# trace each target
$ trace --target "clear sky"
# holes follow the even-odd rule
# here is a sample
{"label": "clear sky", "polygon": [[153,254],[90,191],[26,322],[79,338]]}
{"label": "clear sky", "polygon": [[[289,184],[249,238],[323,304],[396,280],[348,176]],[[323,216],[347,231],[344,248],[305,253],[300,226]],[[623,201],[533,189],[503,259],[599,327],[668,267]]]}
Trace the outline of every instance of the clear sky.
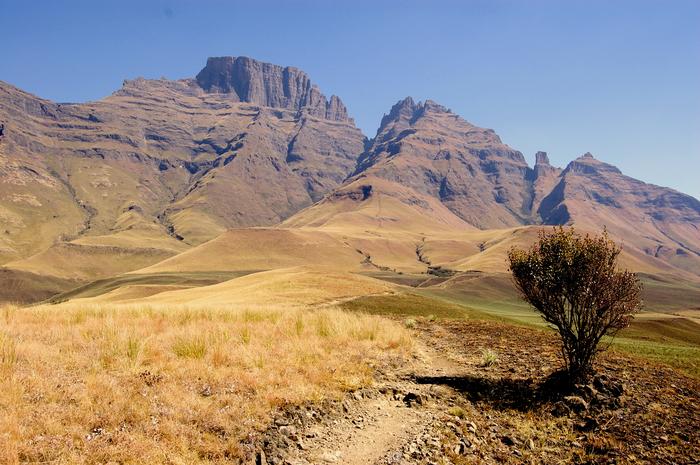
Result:
{"label": "clear sky", "polygon": [[448,107],[476,125],[494,128],[505,142],[524,153],[531,164],[536,150],[547,151],[553,164],[563,166],[586,151],[621,168],[628,175],[657,184],[669,186],[700,198],[700,0],[575,0],[383,1],[338,0],[318,1],[230,1],[120,0],[60,1],[0,0],[0,79],[51,100],[75,102],[98,99],[116,90],[125,78],[193,77],[204,66],[207,56],[244,55],[305,70],[327,95],[339,94],[365,135],[373,136],[381,117],[398,100],[409,95],[419,100],[430,98]]}

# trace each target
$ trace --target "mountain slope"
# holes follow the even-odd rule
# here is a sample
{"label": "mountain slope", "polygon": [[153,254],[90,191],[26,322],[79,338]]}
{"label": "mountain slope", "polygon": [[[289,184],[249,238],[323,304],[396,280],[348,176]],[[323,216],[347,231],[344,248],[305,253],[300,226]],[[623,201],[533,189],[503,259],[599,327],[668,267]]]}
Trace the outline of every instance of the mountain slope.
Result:
{"label": "mountain slope", "polygon": [[[141,247],[158,248],[160,257],[212,238],[231,227],[275,224],[311,204],[340,183],[355,167],[357,155],[362,151],[364,138],[337,97],[326,98],[302,71],[240,58],[211,58],[196,79],[125,81],[123,88],[103,100],[82,104],[59,104],[36,97],[0,81],[0,206],[0,264],[23,259],[69,241],[79,247],[78,238],[91,237],[91,246],[114,246],[112,236],[126,232],[141,239]],[[162,246],[169,238],[184,244]]]}
{"label": "mountain slope", "polygon": [[628,247],[633,247],[649,256],[657,258],[679,268],[700,274],[700,201],[692,197],[667,188],[645,183],[624,175],[615,167],[595,159],[588,153],[570,163],[558,177],[558,181],[550,193],[543,199],[538,212],[546,224],[570,223],[591,229],[607,228],[611,235],[621,241]]}
{"label": "mountain slope", "polygon": [[528,222],[531,215],[531,184],[528,180],[529,168],[522,154],[503,144],[493,130],[478,128],[441,106],[431,101],[416,103],[409,97],[397,103],[382,120],[380,127],[368,150],[361,157],[356,175],[374,176],[392,181],[438,200],[465,221],[482,229],[516,226]]}

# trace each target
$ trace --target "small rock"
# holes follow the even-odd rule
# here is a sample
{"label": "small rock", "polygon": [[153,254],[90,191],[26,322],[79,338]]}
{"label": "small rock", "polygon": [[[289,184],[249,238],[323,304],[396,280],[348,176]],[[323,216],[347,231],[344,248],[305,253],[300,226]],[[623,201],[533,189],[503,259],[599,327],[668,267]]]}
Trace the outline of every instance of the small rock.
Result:
{"label": "small rock", "polygon": [[280,427],[279,428],[280,433],[289,438],[293,440],[297,440],[297,435],[296,428],[292,426],[285,425]]}
{"label": "small rock", "polygon": [[363,398],[363,396],[361,392],[359,391],[355,391],[353,394],[353,398],[358,401],[362,400]]}
{"label": "small rock", "polygon": [[551,411],[552,415],[556,417],[560,417],[568,415],[570,412],[570,408],[562,401],[560,401],[555,403]]}
{"label": "small rock", "polygon": [[200,392],[200,395],[204,397],[209,397],[212,395],[212,391],[210,386],[209,385],[205,385]]}
{"label": "small rock", "polygon": [[578,396],[565,396],[564,400],[570,409],[576,412],[580,412],[588,410],[588,404],[582,397]]}
{"label": "small rock", "polygon": [[334,463],[338,461],[341,455],[340,452],[330,453],[332,452],[327,452],[323,454],[322,454],[320,458],[323,461],[329,463]]}
{"label": "small rock", "polygon": [[420,405],[424,404],[423,403],[423,400],[420,394],[412,393],[414,392],[409,392],[403,397],[402,401],[409,407],[411,407],[413,403]]}
{"label": "small rock", "polygon": [[530,450],[534,450],[535,449],[535,445],[533,440],[528,438],[527,445]]}
{"label": "small rock", "polygon": [[588,432],[595,430],[599,425],[598,421],[595,418],[589,417],[584,420],[584,422],[577,425],[576,426],[577,431]]}
{"label": "small rock", "polygon": [[522,457],[523,454],[518,449],[514,449],[513,451],[513,455],[517,456],[518,457]]}
{"label": "small rock", "polygon": [[266,456],[264,451],[259,451],[256,455],[254,463],[256,465],[267,465],[267,461]]}

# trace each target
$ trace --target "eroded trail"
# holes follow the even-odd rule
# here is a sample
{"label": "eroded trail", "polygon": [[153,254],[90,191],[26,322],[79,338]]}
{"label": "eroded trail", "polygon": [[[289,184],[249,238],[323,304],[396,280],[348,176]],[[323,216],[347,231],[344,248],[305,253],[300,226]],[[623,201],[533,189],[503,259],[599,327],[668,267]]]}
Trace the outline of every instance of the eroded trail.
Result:
{"label": "eroded trail", "polygon": [[422,412],[406,407],[401,401],[393,401],[386,398],[370,399],[354,409],[351,414],[332,426],[319,428],[310,432],[315,437],[305,445],[306,450],[299,454],[298,459],[313,463],[339,463],[351,465],[361,465],[378,463],[393,450],[400,449],[403,444],[410,440],[415,431],[424,427],[425,418]]}
{"label": "eroded trail", "polygon": [[[316,407],[295,414],[299,427],[277,426],[274,432],[285,436],[282,456],[280,446],[261,463],[298,465],[332,463],[354,465],[500,464],[635,463],[700,463],[686,458],[700,456],[700,437],[694,432],[700,419],[698,382],[666,367],[612,353],[605,354],[598,362],[598,373],[591,383],[566,397],[552,397],[545,389],[548,377],[559,364],[558,346],[553,334],[499,322],[455,321],[419,321],[414,333],[417,346],[416,357],[404,365],[382,368],[373,387],[354,392],[343,401],[321,410]],[[496,360],[489,364],[483,363],[486,349],[496,354]]]}
{"label": "eroded trail", "polygon": [[[414,379],[418,377],[432,377],[455,373],[458,367],[451,359],[421,341],[417,341],[418,346],[418,357],[410,366],[404,367],[390,380],[386,381],[373,390],[353,393],[352,398],[343,402],[343,415],[326,425],[311,426],[297,442],[298,450],[289,455],[287,459],[291,464],[322,463],[336,463],[345,465],[398,464],[413,453],[411,444],[421,442],[420,438],[427,435],[444,406],[433,401],[435,399],[433,386],[417,384]],[[433,438],[434,446],[438,446],[437,439]]]}

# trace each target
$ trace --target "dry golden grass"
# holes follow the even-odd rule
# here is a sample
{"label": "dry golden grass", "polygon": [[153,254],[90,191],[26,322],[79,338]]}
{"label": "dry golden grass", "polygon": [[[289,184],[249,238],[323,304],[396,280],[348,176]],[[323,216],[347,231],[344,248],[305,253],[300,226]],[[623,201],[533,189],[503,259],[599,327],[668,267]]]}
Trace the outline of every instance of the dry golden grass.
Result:
{"label": "dry golden grass", "polygon": [[111,305],[107,304],[82,305],[68,304],[30,308],[4,307],[0,314],[0,463],[168,463],[172,464],[219,463],[243,456],[242,443],[266,426],[274,409],[285,405],[339,396],[343,391],[372,383],[372,366],[410,354],[412,344],[407,332],[395,323],[374,316],[349,314],[333,308],[310,310],[280,306],[244,307]]}

